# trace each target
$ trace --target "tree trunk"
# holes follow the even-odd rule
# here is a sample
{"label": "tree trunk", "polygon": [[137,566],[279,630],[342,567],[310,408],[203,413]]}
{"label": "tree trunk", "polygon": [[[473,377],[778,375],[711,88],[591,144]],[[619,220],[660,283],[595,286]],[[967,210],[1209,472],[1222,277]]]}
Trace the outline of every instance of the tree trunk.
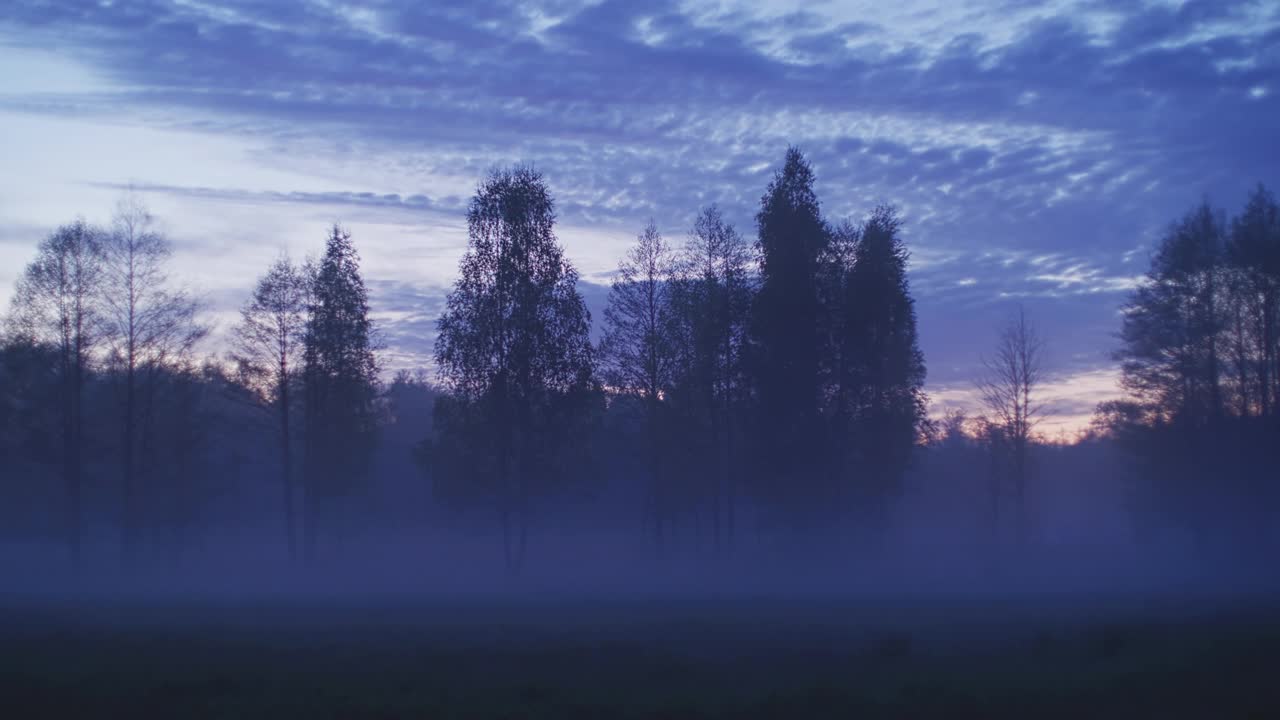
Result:
{"label": "tree trunk", "polygon": [[320,396],[316,371],[309,364],[304,371],[304,466],[301,486],[302,504],[303,555],[305,563],[309,565],[315,562],[317,549],[317,516],[318,488],[317,475],[322,471],[318,455],[320,444],[319,432]]}
{"label": "tree trunk", "polygon": [[71,378],[64,378],[63,387],[65,395],[64,406],[64,477],[68,501],[67,514],[67,538],[69,554],[73,563],[78,566],[81,560],[82,543],[81,530],[82,501],[81,490],[81,434],[82,430],[81,403],[83,381],[82,370],[82,361],[77,358],[69,369],[64,362],[64,370],[70,370]]}
{"label": "tree trunk", "polygon": [[655,546],[660,555],[662,551],[663,541],[663,517],[665,510],[663,499],[663,490],[664,480],[662,476],[661,457],[661,451],[659,447],[658,434],[657,399],[651,396],[648,400],[648,418],[647,427],[650,479],[649,493]]}
{"label": "tree trunk", "polygon": [[1270,416],[1273,409],[1273,382],[1280,382],[1280,368],[1277,368],[1277,360],[1275,329],[1275,306],[1276,300],[1273,293],[1269,291],[1263,294],[1262,328],[1263,362],[1261,377],[1261,389],[1262,411],[1264,416]]}
{"label": "tree trunk", "polygon": [[294,504],[294,493],[292,465],[290,415],[287,373],[281,383],[279,394],[281,431],[280,446],[281,452],[282,484],[288,555],[290,562],[296,561],[297,557]]}
{"label": "tree trunk", "polygon": [[1027,534],[1026,505],[1025,500],[1027,439],[1019,438],[1015,450],[1015,466],[1014,471],[1017,532],[1017,543],[1020,547],[1026,544]]}
{"label": "tree trunk", "polygon": [[1234,331],[1233,345],[1235,370],[1239,396],[1239,412],[1242,417],[1249,417],[1251,412],[1249,372],[1248,347],[1243,310],[1237,301],[1234,310]]}
{"label": "tree trunk", "polygon": [[134,468],[135,418],[135,391],[136,385],[134,361],[130,356],[126,370],[125,404],[122,446],[122,482],[123,496],[122,549],[125,561],[131,563],[134,557],[137,516]]}
{"label": "tree trunk", "polygon": [[998,546],[1001,537],[1000,524],[1001,467],[1000,456],[1002,449],[992,440],[990,447],[989,470],[989,484],[991,519],[991,535],[994,546]]}
{"label": "tree trunk", "polygon": [[148,550],[154,555],[158,549],[156,545],[161,539],[165,493],[163,488],[156,487],[154,462],[155,456],[154,439],[155,391],[157,382],[155,366],[149,364],[141,395],[141,422],[135,430],[139,444],[139,451],[134,458],[135,465],[133,471],[135,487],[135,533],[145,541],[144,549]]}

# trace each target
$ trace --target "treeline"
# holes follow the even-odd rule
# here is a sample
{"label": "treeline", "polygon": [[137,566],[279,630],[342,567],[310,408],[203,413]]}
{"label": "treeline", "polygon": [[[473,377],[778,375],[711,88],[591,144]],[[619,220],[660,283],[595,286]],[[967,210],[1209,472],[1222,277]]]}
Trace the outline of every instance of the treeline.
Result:
{"label": "treeline", "polygon": [[555,236],[555,203],[542,175],[526,166],[496,171],[480,183],[467,211],[468,244],[437,328],[434,374],[401,372],[383,381],[377,334],[351,233],[334,225],[316,258],[276,260],[258,281],[221,353],[200,355],[207,330],[200,301],[167,277],[170,244],[141,205],[127,197],[107,228],[76,221],[49,234],[17,283],[0,348],[0,535],[59,540],[73,559],[113,538],[126,560],[174,558],[210,538],[211,527],[268,532],[290,560],[315,559],[364,530],[482,518],[513,572],[525,564],[532,534],[583,517],[641,532],[659,555],[840,537],[864,548],[903,530],[992,547],[1023,547],[1058,534],[1070,496],[1083,538],[1113,509],[1147,528],[1274,549],[1280,402],[1280,224],[1274,199],[1260,187],[1234,220],[1203,206],[1172,227],[1124,311],[1120,358],[1130,399],[1102,405],[1091,434],[1074,447],[1047,447],[1038,436],[1046,341],[1020,310],[1001,331],[976,386],[984,414],[930,421],[900,219],[891,206],[876,207],[860,220],[824,217],[807,159],[793,147],[762,196],[750,240],[711,206],[698,211],[693,226],[668,235],[650,221],[620,261],[595,342],[576,272]]}
{"label": "treeline", "polygon": [[1120,360],[1127,399],[1100,405],[1095,426],[1122,443],[1136,463],[1135,496],[1153,528],[1189,535],[1202,546],[1235,541],[1263,555],[1273,551],[1280,503],[1280,231],[1280,210],[1273,195],[1259,184],[1239,214],[1231,217],[1204,201],[1168,227],[1153,256],[1145,281],[1122,309]]}
{"label": "treeline", "polygon": [[792,148],[760,202],[757,242],[749,245],[714,205],[701,211],[683,244],[674,247],[651,222],[621,262],[604,311],[604,341],[592,347],[587,310],[576,288],[577,275],[554,238],[554,203],[541,174],[527,168],[496,172],[482,184],[468,212],[469,245],[440,323],[435,356],[444,394],[435,407],[436,432],[419,454],[442,490],[492,504],[499,511],[507,564],[517,569],[523,561],[532,505],[551,490],[598,476],[591,452],[603,419],[610,432],[608,460],[633,463],[644,489],[644,516],[659,547],[679,525],[726,548],[734,543],[742,517],[742,497],[751,498],[750,527],[809,528],[847,523],[879,524],[925,426],[924,369],[897,215],[891,207],[877,208],[864,223],[830,223],[821,213],[811,168],[798,150]]}
{"label": "treeline", "polygon": [[[5,482],[20,486],[49,481],[53,469],[61,483],[63,504],[51,525],[61,530],[73,559],[79,560],[88,521],[109,521],[118,529],[122,555],[131,560],[141,547],[160,554],[182,551],[185,534],[226,485],[222,479],[244,472],[257,460],[262,436],[274,437],[278,449],[281,502],[290,557],[296,554],[300,531],[310,552],[330,503],[357,483],[367,464],[377,426],[378,377],[366,293],[349,233],[334,226],[320,260],[299,267],[282,257],[259,282],[234,332],[234,350],[224,358],[196,358],[196,345],[209,329],[198,320],[202,304],[169,280],[166,267],[172,248],[146,209],[131,196],[121,202],[110,227],[96,227],[79,220],[56,230],[38,246],[37,255],[17,282],[0,359]],[[296,437],[301,435],[304,488],[295,488]],[[23,512],[10,512],[6,524],[22,524]],[[86,491],[99,501],[87,514]],[[294,512],[300,504],[305,520],[299,529]]]}
{"label": "treeline", "polygon": [[1280,374],[1280,207],[1266,186],[1257,185],[1234,217],[1205,200],[1168,226],[1154,248],[1146,275],[1123,305],[1114,358],[1119,365],[1124,398],[1098,404],[1090,429],[1071,447],[1045,448],[1034,430],[1047,409],[1036,388],[1045,380],[1044,339],[1021,310],[1003,328],[977,385],[985,413],[972,419],[953,412],[940,421],[929,464],[948,457],[952,479],[968,477],[972,489],[986,485],[987,516],[992,536],[1018,546],[1027,543],[1046,508],[1028,509],[1027,495],[1045,495],[1047,485],[1077,484],[1109,499],[1115,508],[1094,507],[1095,520],[1121,510],[1133,537],[1149,547],[1191,549],[1232,562],[1266,567],[1280,544]]}

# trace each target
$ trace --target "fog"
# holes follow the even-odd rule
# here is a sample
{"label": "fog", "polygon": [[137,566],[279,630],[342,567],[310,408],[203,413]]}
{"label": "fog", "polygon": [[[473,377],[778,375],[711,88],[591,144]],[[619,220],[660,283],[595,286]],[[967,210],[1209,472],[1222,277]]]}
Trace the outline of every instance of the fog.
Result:
{"label": "fog", "polygon": [[[387,373],[352,230],[334,223],[317,258],[278,258],[257,281],[225,348],[201,354],[209,333],[200,299],[165,275],[170,246],[137,196],[124,196],[110,228],[75,221],[50,232],[18,282],[0,346],[0,637],[0,688],[42,705],[42,714],[82,714],[87,706],[133,717],[142,699],[174,692],[212,716],[266,713],[520,715],[535,705],[550,715],[721,714],[812,716],[821,707],[935,710],[955,706],[1014,715],[1067,698],[1077,715],[1142,699],[1160,706],[1186,698],[1204,714],[1240,697],[1259,707],[1274,694],[1258,660],[1280,646],[1276,553],[1280,548],[1280,333],[1279,208],[1261,185],[1232,221],[1204,202],[1172,225],[1120,316],[1117,354],[1126,397],[1098,404],[1091,427],[1067,444],[1043,437],[1051,343],[1022,306],[999,323],[973,380],[981,414],[931,414],[899,211],[881,204],[862,218],[824,218],[807,157],[790,146],[761,200],[753,243],[709,204],[677,247],[650,221],[622,260],[600,317],[594,321],[555,233],[556,211],[546,178],[530,165],[494,169],[479,185],[467,209],[468,245],[435,325],[432,368]],[[1210,689],[1192,681],[1202,660],[1221,675]]]}
{"label": "fog", "polygon": [[87,548],[78,565],[69,564],[63,543],[35,538],[7,538],[0,546],[3,598],[24,602],[91,602],[96,599],[228,602],[332,600],[411,603],[464,597],[512,602],[561,599],[625,604],[645,601],[676,604],[713,598],[736,605],[771,599],[837,600],[855,605],[900,601],[943,609],[980,602],[1067,605],[1108,600],[1173,605],[1269,598],[1280,586],[1267,552],[1247,555],[1232,546],[1214,548],[1185,537],[1142,538],[1130,522],[1104,522],[1115,511],[1106,501],[1074,505],[1068,517],[1045,516],[1055,534],[1021,546],[993,543],[978,517],[966,518],[935,500],[907,498],[900,501],[893,530],[871,539],[852,533],[794,530],[745,533],[730,548],[678,528],[661,548],[644,534],[643,519],[591,505],[538,517],[530,524],[527,563],[514,573],[502,565],[502,539],[492,513],[473,511],[443,527],[432,527],[428,511],[416,525],[406,525],[400,515],[369,511],[352,521],[308,563],[291,561],[270,516],[257,528],[220,525],[212,521],[188,528],[182,547],[155,546],[124,559],[115,527],[93,527],[84,540]]}

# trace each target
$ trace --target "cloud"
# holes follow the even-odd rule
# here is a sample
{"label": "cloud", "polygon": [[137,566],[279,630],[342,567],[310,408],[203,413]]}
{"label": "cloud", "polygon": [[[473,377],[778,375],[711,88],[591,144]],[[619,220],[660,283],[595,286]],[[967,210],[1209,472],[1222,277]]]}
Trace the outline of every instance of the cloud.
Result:
{"label": "cloud", "polygon": [[158,193],[207,200],[243,203],[289,203],[331,206],[354,206],[364,208],[386,208],[400,210],[440,212],[459,214],[465,212],[465,201],[455,196],[434,200],[422,194],[404,196],[394,193],[378,194],[370,192],[336,191],[331,192],[277,191],[253,191],[236,188],[215,188],[176,186],[153,183],[90,183],[96,186],[119,192]]}

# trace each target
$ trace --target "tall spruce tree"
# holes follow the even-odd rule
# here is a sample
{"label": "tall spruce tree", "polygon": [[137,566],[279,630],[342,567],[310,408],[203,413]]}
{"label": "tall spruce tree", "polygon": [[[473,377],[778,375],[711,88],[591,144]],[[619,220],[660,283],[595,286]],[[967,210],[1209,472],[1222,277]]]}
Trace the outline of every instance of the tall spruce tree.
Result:
{"label": "tall spruce tree", "polygon": [[325,253],[314,268],[310,283],[303,351],[304,410],[305,429],[304,452],[304,553],[314,559],[320,523],[339,520],[338,501],[355,490],[365,473],[374,444],[376,429],[377,362],[366,289],[360,273],[359,258],[349,232],[335,224],[327,237]]}
{"label": "tall spruce tree", "polygon": [[843,326],[847,341],[845,346],[853,406],[853,437],[844,439],[856,449],[863,498],[882,513],[885,502],[898,487],[927,416],[923,388],[926,372],[923,356],[918,345],[915,311],[906,273],[908,255],[900,235],[901,222],[894,208],[883,205],[874,211],[857,236],[853,264],[849,273]]}
{"label": "tall spruce tree", "polygon": [[447,395],[436,404],[437,438],[430,452],[436,484],[491,502],[499,512],[506,569],[518,572],[524,562],[534,497],[571,474],[576,464],[566,458],[583,446],[583,423],[595,395],[594,355],[589,336],[590,316],[576,287],[577,273],[565,258],[554,233],[555,213],[553,200],[542,174],[526,166],[493,172],[479,187],[468,211],[469,246],[460,263],[459,275],[439,322],[435,356]]}
{"label": "tall spruce tree", "polygon": [[756,248],[759,267],[759,285],[751,319],[750,368],[757,406],[753,445],[757,452],[760,489],[773,500],[774,507],[798,520],[797,511],[813,510],[822,502],[817,496],[821,449],[821,378],[823,320],[819,288],[821,259],[827,251],[829,236],[814,189],[814,173],[799,149],[788,148],[783,167],[778,171],[761,200]]}

